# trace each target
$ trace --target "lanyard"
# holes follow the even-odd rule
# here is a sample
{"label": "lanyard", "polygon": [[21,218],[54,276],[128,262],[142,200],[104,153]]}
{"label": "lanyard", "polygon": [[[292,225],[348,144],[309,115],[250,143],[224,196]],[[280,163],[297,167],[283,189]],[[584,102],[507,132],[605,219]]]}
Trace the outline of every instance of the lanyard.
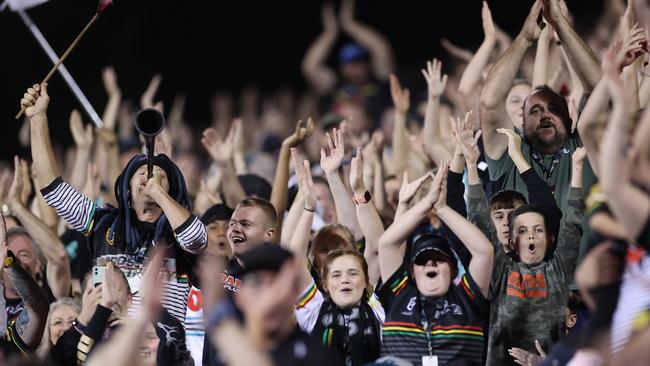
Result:
{"label": "lanyard", "polygon": [[544,161],[540,154],[536,151],[533,151],[531,155],[533,159],[540,167],[546,179],[547,184],[550,188],[552,186],[551,181],[553,172],[555,168],[560,161],[562,149],[557,151],[554,155],[551,165],[549,169],[546,168]]}
{"label": "lanyard", "polygon": [[432,354],[433,349],[430,337],[430,328],[431,324],[429,324],[425,309],[425,304],[426,306],[425,300],[424,302],[421,296],[420,298],[420,306],[421,324],[424,330],[427,341],[429,356],[433,356],[433,352]]}

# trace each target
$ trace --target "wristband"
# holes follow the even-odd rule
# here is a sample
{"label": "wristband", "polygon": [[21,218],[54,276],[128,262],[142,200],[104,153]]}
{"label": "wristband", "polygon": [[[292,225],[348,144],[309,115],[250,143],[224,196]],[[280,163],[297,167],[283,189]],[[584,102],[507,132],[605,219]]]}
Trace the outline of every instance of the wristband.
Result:
{"label": "wristband", "polygon": [[304,210],[308,211],[309,212],[314,213],[315,211],[315,209],[309,209],[305,207]]}
{"label": "wristband", "polygon": [[86,326],[79,322],[78,319],[75,319],[72,324],[73,326],[79,333],[84,334],[86,329]]}
{"label": "wristband", "polygon": [[365,191],[365,193],[361,196],[354,195],[352,198],[353,202],[358,205],[361,204],[365,204],[369,202],[371,198],[371,195],[369,191]]}

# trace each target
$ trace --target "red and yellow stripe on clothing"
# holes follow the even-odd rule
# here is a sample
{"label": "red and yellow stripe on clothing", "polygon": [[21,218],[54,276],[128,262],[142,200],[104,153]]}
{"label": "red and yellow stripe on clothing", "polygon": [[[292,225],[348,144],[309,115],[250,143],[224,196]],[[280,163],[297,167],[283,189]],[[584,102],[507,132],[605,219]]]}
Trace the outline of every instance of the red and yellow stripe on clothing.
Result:
{"label": "red and yellow stripe on clothing", "polygon": [[408,273],[405,271],[402,277],[400,277],[393,282],[390,286],[393,293],[396,296],[405,288],[408,280]]}
{"label": "red and yellow stripe on clothing", "polygon": [[472,326],[454,325],[449,326],[434,326],[431,332],[434,338],[472,338],[483,339],[484,335],[483,329],[479,326]]}
{"label": "red and yellow stripe on clothing", "polygon": [[461,285],[463,289],[472,301],[473,299],[474,301],[474,296],[472,292],[471,288],[466,275],[462,276]]}
{"label": "red and yellow stripe on clothing", "polygon": [[424,336],[425,334],[422,326],[414,323],[400,322],[384,322],[383,333],[387,335],[395,334],[408,335]]}
{"label": "red and yellow stripe on clothing", "polygon": [[308,304],[311,299],[315,296],[317,289],[317,288],[314,281],[310,287],[298,301],[295,306],[297,310],[303,307]]}
{"label": "red and yellow stripe on clothing", "polygon": [[[482,340],[484,336],[484,330],[479,326],[449,325],[445,326],[439,325],[441,326],[434,326],[429,333],[435,338],[458,338]],[[385,322],[383,329],[383,335],[399,335],[422,336],[426,336],[422,326],[413,323],[399,322]]]}

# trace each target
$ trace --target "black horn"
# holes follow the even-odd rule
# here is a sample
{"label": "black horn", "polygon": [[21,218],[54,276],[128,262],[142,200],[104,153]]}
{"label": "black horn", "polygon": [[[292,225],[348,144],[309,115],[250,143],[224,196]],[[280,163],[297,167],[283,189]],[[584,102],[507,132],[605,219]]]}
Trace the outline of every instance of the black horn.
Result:
{"label": "black horn", "polygon": [[161,133],[165,127],[166,122],[164,116],[159,110],[152,108],[147,108],[138,112],[135,118],[134,123],[135,129],[144,137],[147,159],[147,167],[148,179],[153,176],[153,163],[155,139],[157,135]]}

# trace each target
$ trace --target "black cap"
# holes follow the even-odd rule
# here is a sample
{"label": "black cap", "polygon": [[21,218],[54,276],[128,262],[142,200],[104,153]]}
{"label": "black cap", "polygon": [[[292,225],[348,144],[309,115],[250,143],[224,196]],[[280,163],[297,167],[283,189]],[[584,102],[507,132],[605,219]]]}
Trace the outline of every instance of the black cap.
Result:
{"label": "black cap", "polygon": [[215,221],[229,221],[234,211],[225,205],[223,204],[216,204],[211,207],[202,215],[201,220],[204,225],[207,225]]}
{"label": "black cap", "polygon": [[455,257],[449,246],[449,243],[443,238],[437,235],[426,233],[416,239],[412,246],[411,255],[411,262],[412,264],[419,255],[427,251],[433,251],[447,258],[454,266],[456,263]]}
{"label": "black cap", "polygon": [[268,243],[254,248],[247,251],[238,258],[243,265],[232,273],[230,274],[236,277],[242,277],[250,273],[257,271],[265,271],[278,272],[286,260],[290,259],[293,257],[292,253],[276,244]]}

